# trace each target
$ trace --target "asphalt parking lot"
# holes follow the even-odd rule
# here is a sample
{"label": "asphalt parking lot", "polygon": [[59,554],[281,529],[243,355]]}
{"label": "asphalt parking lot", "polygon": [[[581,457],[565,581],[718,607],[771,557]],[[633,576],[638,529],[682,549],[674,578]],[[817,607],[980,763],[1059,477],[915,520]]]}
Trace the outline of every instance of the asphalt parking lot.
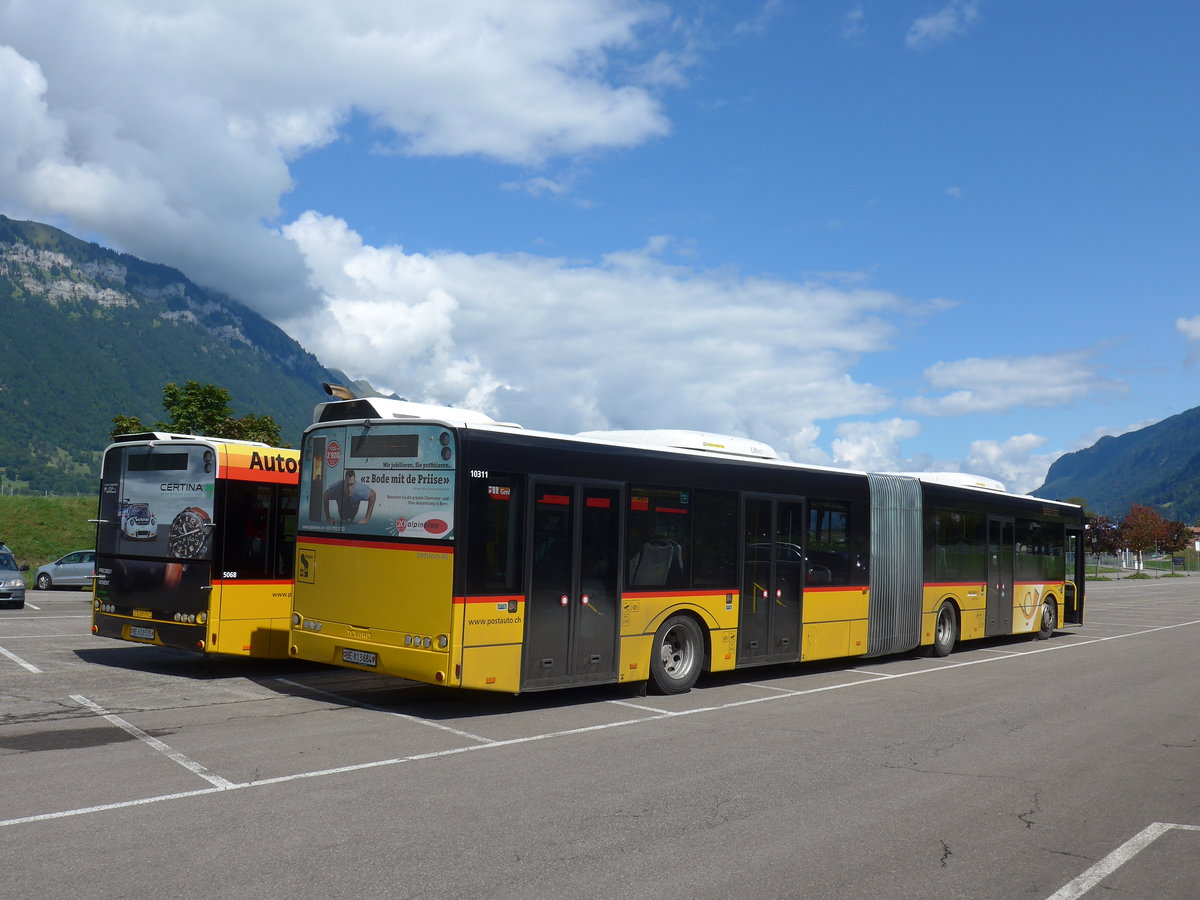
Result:
{"label": "asphalt parking lot", "polygon": [[25,611],[0,611],[0,860],[5,872],[0,895],[143,896],[189,889],[231,898],[252,890],[424,897],[621,896],[671,884],[695,897],[863,896],[1098,897],[1115,890],[1137,897],[1192,897],[1200,868],[1199,703],[1200,578],[1095,583],[1089,589],[1088,624],[1043,642],[983,640],[939,661],[914,654],[833,664],[772,667],[707,678],[688,695],[645,698],[620,687],[513,696],[448,691],[351,671],[296,663],[207,658],[90,636],[87,594],[30,591]]}

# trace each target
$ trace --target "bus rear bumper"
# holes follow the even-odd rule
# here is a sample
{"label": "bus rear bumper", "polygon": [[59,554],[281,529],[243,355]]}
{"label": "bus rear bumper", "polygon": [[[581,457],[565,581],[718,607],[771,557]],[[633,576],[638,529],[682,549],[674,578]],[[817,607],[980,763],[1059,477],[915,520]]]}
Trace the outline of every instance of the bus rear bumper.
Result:
{"label": "bus rear bumper", "polygon": [[290,656],[308,661],[367,671],[436,685],[455,686],[459,684],[447,651],[434,648],[401,647],[377,642],[360,641],[339,637],[317,634],[294,627],[291,632]]}
{"label": "bus rear bumper", "polygon": [[182,624],[112,615],[97,611],[93,613],[92,631],[95,635],[129,642],[168,647],[196,652],[205,652],[206,627],[202,625]]}

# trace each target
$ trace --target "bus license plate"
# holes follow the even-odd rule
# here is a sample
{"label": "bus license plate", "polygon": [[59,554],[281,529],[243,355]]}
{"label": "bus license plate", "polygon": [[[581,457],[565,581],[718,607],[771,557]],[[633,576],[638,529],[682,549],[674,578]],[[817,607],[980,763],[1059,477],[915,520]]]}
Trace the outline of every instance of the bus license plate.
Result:
{"label": "bus license plate", "polygon": [[368,652],[346,648],[342,648],[342,661],[358,665],[374,667],[377,665],[377,654],[373,652]]}
{"label": "bus license plate", "polygon": [[136,608],[132,611],[132,615],[137,618],[149,619],[153,617],[152,611],[148,609]]}
{"label": "bus license plate", "polygon": [[149,628],[138,626],[130,626],[129,632],[131,638],[152,641],[155,639],[155,632],[153,628]]}

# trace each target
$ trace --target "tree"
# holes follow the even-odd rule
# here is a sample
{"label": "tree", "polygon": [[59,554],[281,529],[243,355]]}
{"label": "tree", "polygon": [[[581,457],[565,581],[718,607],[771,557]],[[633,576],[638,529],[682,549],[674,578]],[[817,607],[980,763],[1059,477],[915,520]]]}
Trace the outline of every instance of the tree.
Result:
{"label": "tree", "polygon": [[1118,523],[1107,516],[1100,515],[1089,521],[1089,526],[1085,534],[1086,549],[1088,553],[1094,556],[1098,567],[1101,555],[1114,556],[1123,548],[1120,542],[1119,528]]}
{"label": "tree", "polygon": [[1171,521],[1166,523],[1165,533],[1161,545],[1162,549],[1169,553],[1176,553],[1185,549],[1192,545],[1195,537],[1188,525],[1180,521]]}
{"label": "tree", "polygon": [[227,390],[213,384],[188,381],[181,387],[172,382],[163,387],[163,407],[170,415],[170,423],[159,422],[148,428],[136,417],[118,415],[113,418],[112,436],[141,431],[158,430],[239,440],[259,441],[274,446],[281,446],[281,429],[271,416],[248,414],[240,418],[234,418],[230,406],[231,396]]}
{"label": "tree", "polygon": [[1138,569],[1142,568],[1141,559],[1143,552],[1161,546],[1166,536],[1168,523],[1159,513],[1149,506],[1133,504],[1129,512],[1119,527],[1120,542],[1124,547],[1138,554]]}
{"label": "tree", "polygon": [[113,437],[120,434],[131,434],[143,432],[151,430],[142,423],[138,417],[119,414],[112,419],[112,427],[110,431],[110,436]]}

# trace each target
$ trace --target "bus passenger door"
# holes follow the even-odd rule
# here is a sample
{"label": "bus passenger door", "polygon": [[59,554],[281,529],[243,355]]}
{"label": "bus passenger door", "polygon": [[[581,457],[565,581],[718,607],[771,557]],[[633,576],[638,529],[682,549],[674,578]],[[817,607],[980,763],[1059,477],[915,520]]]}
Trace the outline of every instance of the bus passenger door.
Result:
{"label": "bus passenger door", "polygon": [[575,483],[535,483],[532,498],[530,587],[528,598],[522,668],[522,689],[616,681],[617,646],[620,620],[619,572],[620,494],[619,486]]}
{"label": "bus passenger door", "polygon": [[1083,528],[1067,526],[1065,533],[1066,544],[1065,551],[1065,579],[1063,605],[1060,617],[1062,624],[1083,625],[1086,555]]}
{"label": "bus passenger door", "polygon": [[1006,635],[1012,633],[1013,621],[1014,575],[1015,556],[1014,547],[1014,519],[989,517],[988,522],[988,582],[986,604],[987,620],[986,635]]}
{"label": "bus passenger door", "polygon": [[801,599],[806,567],[804,540],[803,502],[763,497],[746,497],[744,501],[744,551],[737,661],[739,665],[799,660],[800,654]]}

